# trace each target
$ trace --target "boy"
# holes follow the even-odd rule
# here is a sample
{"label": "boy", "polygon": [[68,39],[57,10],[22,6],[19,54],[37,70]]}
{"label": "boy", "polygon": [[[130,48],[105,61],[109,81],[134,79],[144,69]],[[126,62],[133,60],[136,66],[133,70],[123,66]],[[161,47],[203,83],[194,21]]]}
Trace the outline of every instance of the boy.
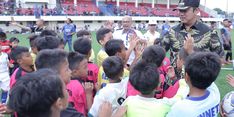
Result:
{"label": "boy", "polygon": [[1,95],[1,103],[5,103],[7,98],[7,93],[9,89],[10,79],[9,72],[9,68],[10,64],[8,59],[8,55],[5,53],[1,51],[2,46],[0,44],[0,82],[1,92],[2,90]]}
{"label": "boy", "polygon": [[186,98],[186,99],[183,100],[173,105],[170,112],[168,113],[167,117],[174,117],[178,116],[183,117],[189,117],[187,116],[195,117],[208,116],[217,117],[219,112],[220,93],[217,87],[214,83],[220,71],[221,66],[220,57],[217,55],[213,53],[207,52],[198,52],[193,54],[188,57],[185,63],[185,80],[189,87],[189,92]]}
{"label": "boy", "polygon": [[[90,32],[86,30],[81,30],[77,32],[77,38],[84,37],[82,38],[87,38],[91,40],[91,44],[92,42],[92,36]],[[91,52],[92,50],[91,55],[89,59],[89,61],[94,62],[95,60],[94,61],[95,57],[95,54],[93,49],[92,48]]]}
{"label": "boy", "polygon": [[121,58],[116,56],[111,56],[104,60],[103,65],[102,64],[105,73],[108,78],[110,83],[105,86],[107,87],[105,87],[98,92],[94,99],[94,102],[89,112],[89,116],[93,117],[97,117],[100,105],[106,101],[112,104],[112,107],[113,111],[116,111],[117,109],[123,102],[126,97],[127,89],[126,91],[127,87],[128,78],[121,80],[123,75],[124,69],[124,64]]}
{"label": "boy", "polygon": [[56,37],[59,41],[59,47],[57,48],[64,49],[64,45],[65,47],[63,38],[60,37],[55,31],[51,30],[43,30],[40,35],[40,37],[51,36],[52,36]]}
{"label": "boy", "polygon": [[67,58],[68,54],[63,50],[55,49],[45,49],[38,53],[35,63],[36,68],[39,69],[46,68],[50,68],[54,70],[58,73],[59,73],[62,79],[65,83],[66,84],[68,84],[70,80],[71,72],[69,68],[69,64]]}
{"label": "boy", "polygon": [[10,80],[10,88],[12,88],[17,80],[22,76],[23,76],[27,73],[33,72],[34,71],[33,60],[28,48],[26,47],[20,46],[16,46],[18,47],[13,48],[10,54],[11,58],[19,64],[19,66],[13,73]]}
{"label": "boy", "polygon": [[178,67],[176,69],[178,70],[175,70],[179,72],[177,74],[176,72],[176,77],[179,79],[183,79],[185,74],[184,73],[184,67],[185,61],[189,55],[184,48],[181,48],[181,49],[178,54],[177,56],[178,56],[176,63],[176,67]]}
{"label": "boy", "polygon": [[[92,52],[91,50],[92,46],[91,45],[91,41],[89,39],[82,37],[83,38],[79,38],[76,40],[75,41],[73,45],[73,49],[77,52],[82,54],[86,56],[87,60],[89,60],[90,57]],[[86,81],[89,82],[93,83],[94,87],[96,85],[98,76],[98,72],[99,70],[98,66],[90,61],[88,61],[88,78],[87,77]],[[94,93],[95,95],[95,90]]]}
{"label": "boy", "polygon": [[68,96],[64,82],[62,82],[60,78],[53,70],[47,69],[43,69],[41,70],[27,74],[17,81],[17,82],[13,88],[12,87],[11,93],[9,99],[8,107],[16,112],[17,112],[18,117],[59,117],[60,115],[60,111],[65,109],[67,106],[67,102]]}
{"label": "boy", "polygon": [[[152,45],[154,46],[150,46],[146,48],[145,48],[144,52],[142,54],[142,59],[147,62],[153,64],[154,64],[160,67],[162,66],[164,58],[165,58],[165,51],[162,47],[157,45]],[[162,96],[165,86],[164,88],[165,84],[165,79],[164,75],[157,66],[156,68],[155,66],[155,71],[159,72],[160,74],[160,83],[158,88],[157,86],[158,90],[157,88],[158,91],[156,95],[156,98],[162,98],[163,94]],[[130,83],[128,85],[128,96],[134,95],[133,96],[138,94],[141,92],[139,92],[132,87]]]}
{"label": "boy", "polygon": [[9,40],[5,40],[7,39],[6,33],[2,32],[0,32],[0,45],[2,46],[2,50],[1,51],[6,53],[9,54],[11,49],[10,48],[10,44]]}
{"label": "boy", "polygon": [[30,46],[31,47],[31,51],[30,52],[33,59],[33,63],[35,63],[36,57],[37,51],[38,53],[36,46],[36,41],[37,37],[40,37],[37,35],[32,35],[28,37]]}
{"label": "boy", "polygon": [[88,75],[88,62],[86,58],[86,56],[79,54],[75,52],[71,52],[68,57],[69,67],[71,69],[72,73],[71,73],[72,75],[71,80],[69,84],[67,84],[67,89],[69,93],[69,103],[79,112],[86,116],[88,111],[91,107],[93,98],[93,87],[94,89],[93,83],[87,82],[85,82]]}
{"label": "boy", "polygon": [[44,49],[54,49],[59,47],[60,43],[60,42],[59,38],[58,38],[54,36],[48,36],[40,37],[40,36],[35,40],[36,48],[37,48],[37,52],[38,52]]}
{"label": "boy", "polygon": [[[65,84],[66,86],[70,81],[71,75],[71,71],[69,67],[68,58],[67,60],[68,55],[66,51],[59,49],[45,49],[47,50],[42,50],[42,51],[38,53],[37,58],[35,64],[37,69],[40,70],[38,69],[48,68],[52,69],[57,73],[58,73],[60,77]],[[61,112],[61,116],[59,117],[83,117],[83,115],[77,112],[74,108],[69,105],[65,110]]]}
{"label": "boy", "polygon": [[18,38],[14,37],[10,38],[9,42],[10,40],[10,44],[11,48],[13,48],[17,46],[18,46],[19,42],[20,42]]}
{"label": "boy", "polygon": [[[9,42],[10,40],[10,45],[11,49],[17,47],[19,43],[19,39],[15,38],[17,37],[14,37],[10,38]],[[16,62],[10,58],[10,63],[13,65],[12,68],[8,69],[10,70],[10,75],[12,75],[15,70],[16,69],[20,66],[16,63],[18,62]]]}
{"label": "boy", "polygon": [[130,73],[129,81],[133,86],[136,89],[140,92],[140,94],[136,96],[131,96],[126,99],[123,105],[125,105],[127,108],[127,113],[124,115],[127,117],[143,117],[141,116],[150,117],[164,117],[170,109],[170,106],[165,103],[154,98],[155,92],[155,90],[159,85],[160,80],[159,73],[155,68],[157,68],[156,64],[153,64],[149,62],[143,61],[145,60],[140,60],[132,69]]}
{"label": "boy", "polygon": [[102,46],[102,49],[98,52],[97,57],[97,63],[99,67],[103,64],[102,63],[108,56],[105,51],[104,48],[105,45],[107,41],[108,41],[113,38],[112,33],[113,32],[109,29],[105,28],[102,28],[98,30],[96,34],[96,38],[98,43]]}
{"label": "boy", "polygon": [[[105,47],[105,51],[108,55],[109,56],[117,56],[121,58],[124,63],[125,63],[126,60],[129,60],[127,59],[126,58],[126,50],[124,44],[125,43],[121,40],[118,40],[114,39],[113,40],[109,40],[106,44]],[[101,88],[105,87],[108,82],[109,84],[109,80],[107,76],[106,78],[105,72],[104,72],[102,67],[99,68],[98,79],[98,84],[99,86],[97,87]],[[129,75],[129,71],[126,69],[124,69],[124,72],[123,77],[128,77]],[[137,60],[138,59],[134,60],[137,61]]]}

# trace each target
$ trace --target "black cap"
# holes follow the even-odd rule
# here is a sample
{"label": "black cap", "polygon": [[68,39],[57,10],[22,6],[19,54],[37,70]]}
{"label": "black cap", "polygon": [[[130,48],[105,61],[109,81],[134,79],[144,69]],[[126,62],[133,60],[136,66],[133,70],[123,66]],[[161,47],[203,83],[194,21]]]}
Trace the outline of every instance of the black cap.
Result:
{"label": "black cap", "polygon": [[185,10],[191,7],[199,7],[200,3],[200,0],[180,0],[177,8],[173,10]]}

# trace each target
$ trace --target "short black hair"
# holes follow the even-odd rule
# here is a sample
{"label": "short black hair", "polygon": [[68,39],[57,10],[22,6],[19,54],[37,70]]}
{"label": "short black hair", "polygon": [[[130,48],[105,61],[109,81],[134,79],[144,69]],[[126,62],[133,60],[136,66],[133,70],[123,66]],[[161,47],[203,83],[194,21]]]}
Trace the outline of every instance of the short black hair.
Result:
{"label": "short black hair", "polygon": [[11,43],[17,41],[19,43],[20,42],[18,38],[14,37],[11,37],[9,40]]}
{"label": "short black hair", "polygon": [[110,40],[106,43],[104,47],[105,51],[106,52],[108,56],[115,56],[117,52],[121,52],[122,50],[122,46],[124,46],[124,42],[122,40],[116,39],[112,39]]}
{"label": "short black hair", "polygon": [[188,75],[190,78],[190,79],[192,86],[193,86],[200,89],[205,89],[209,87],[216,79],[220,71],[221,67],[220,57],[217,54],[209,52],[196,52],[188,57],[185,63],[185,71]]}
{"label": "short black hair", "polygon": [[60,45],[63,44],[61,45],[65,45],[64,41],[65,40],[61,38],[59,39],[60,41]]}
{"label": "short black hair", "polygon": [[213,25],[217,23],[218,22],[213,21],[209,22],[212,24],[210,25]]}
{"label": "short black hair", "polygon": [[78,39],[74,41],[73,47],[74,51],[78,52],[82,54],[87,55],[89,54],[92,48],[91,43],[91,41],[90,40],[86,38],[81,37],[79,38]]}
{"label": "short black hair", "polygon": [[5,32],[0,32],[0,39],[6,39],[6,37],[7,37]]}
{"label": "short black hair", "polygon": [[71,22],[69,23],[73,23],[74,22],[70,19],[72,18],[66,18]]}
{"label": "short black hair", "polygon": [[184,48],[181,48],[179,52],[178,51],[179,59],[180,59],[184,61],[186,60],[189,55]]}
{"label": "short black hair", "polygon": [[14,48],[13,47],[10,54],[10,58],[16,62],[17,62],[17,60],[21,59],[23,54],[24,53],[25,53],[29,52],[29,48],[21,46],[18,46]]}
{"label": "short black hair", "polygon": [[17,112],[18,117],[47,117],[51,116],[52,112],[51,108],[53,104],[57,101],[58,98],[64,98],[63,88],[63,84],[60,78],[53,70],[47,69],[42,69],[35,72],[26,74],[26,75],[19,79],[11,90],[9,97],[9,102],[8,104],[9,108]]}
{"label": "short black hair", "polygon": [[63,64],[67,59],[68,53],[66,51],[59,49],[46,49],[41,51],[40,51],[37,56],[35,63],[37,69],[48,68],[50,68],[56,70],[58,73],[63,66],[60,65]]}
{"label": "short black hair", "polygon": [[133,87],[144,95],[148,95],[152,93],[154,90],[159,84],[159,73],[157,69],[156,70],[157,66],[156,65],[145,61],[146,60],[141,60],[134,66],[133,67],[130,72],[129,80]]}
{"label": "short black hair", "polygon": [[43,30],[40,34],[41,37],[46,36],[57,36],[57,33],[55,31],[51,30]]}
{"label": "short black hair", "polygon": [[85,30],[81,30],[77,32],[77,38],[82,37],[85,35],[91,35],[91,33],[89,31]]}
{"label": "short black hair", "polygon": [[158,66],[162,66],[161,65],[165,57],[165,53],[166,55],[164,48],[160,47],[162,46],[157,45],[153,45],[151,46],[150,46],[146,48],[145,49],[142,54],[142,59],[146,61],[147,62],[155,64]]}
{"label": "short black hair", "polygon": [[57,37],[53,36],[45,36],[43,37],[39,37],[37,38],[35,44],[36,42],[36,47],[38,51],[40,51],[44,49],[54,49],[59,47],[60,43],[60,41]]}
{"label": "short black hair", "polygon": [[230,21],[228,19],[224,19],[223,22],[226,21]]}
{"label": "short black hair", "polygon": [[36,41],[34,40],[38,39],[36,38],[40,36],[37,35],[31,35],[28,37],[29,41],[30,47],[36,47]]}
{"label": "short black hair", "polygon": [[96,36],[97,42],[100,43],[100,40],[103,40],[105,36],[105,34],[109,33],[112,31],[110,29],[106,28],[101,28],[97,31]]}
{"label": "short black hair", "polygon": [[119,78],[122,74],[124,70],[124,64],[121,58],[116,56],[111,56],[107,58],[103,61],[103,63],[102,64],[105,75],[110,79],[115,80],[119,80],[116,78]]}
{"label": "short black hair", "polygon": [[76,52],[70,52],[68,56],[69,69],[70,68],[72,70],[77,69],[78,65],[79,67],[80,62],[84,60],[85,58],[86,60],[86,56],[78,53]]}

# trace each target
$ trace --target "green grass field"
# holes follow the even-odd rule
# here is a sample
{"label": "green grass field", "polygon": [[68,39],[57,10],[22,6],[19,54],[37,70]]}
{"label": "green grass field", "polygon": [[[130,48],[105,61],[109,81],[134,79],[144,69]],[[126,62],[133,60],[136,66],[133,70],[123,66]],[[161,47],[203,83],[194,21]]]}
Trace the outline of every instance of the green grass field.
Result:
{"label": "green grass field", "polygon": [[[229,86],[229,83],[228,85],[226,81],[225,78],[226,80],[226,75],[229,74],[230,74],[234,75],[234,71],[221,70],[221,71],[218,78],[217,77],[216,83],[219,88],[221,94],[221,98],[227,93],[230,91],[233,91],[234,89],[233,87]],[[20,45],[25,46],[29,46],[29,43],[27,37],[30,35],[23,35],[19,34],[13,35],[14,34],[9,34],[8,37],[9,38],[14,36],[20,39]],[[96,55],[97,53],[100,49],[100,45],[98,44],[96,40],[96,36],[94,32],[92,32],[92,39],[93,37],[92,45]],[[234,45],[234,31],[232,31],[233,42],[232,40],[233,47]],[[231,68],[232,66],[233,65],[228,65],[223,67],[227,67]],[[75,36],[74,35],[73,40],[75,40]],[[68,50],[68,48],[66,45],[66,50]]]}

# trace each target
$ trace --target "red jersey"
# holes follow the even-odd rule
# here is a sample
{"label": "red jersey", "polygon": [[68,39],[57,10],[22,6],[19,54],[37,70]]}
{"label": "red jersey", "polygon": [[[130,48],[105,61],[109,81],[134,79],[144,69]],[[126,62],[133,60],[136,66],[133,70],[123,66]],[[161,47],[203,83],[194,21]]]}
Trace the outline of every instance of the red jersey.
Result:
{"label": "red jersey", "polygon": [[23,76],[28,72],[25,72],[22,68],[18,67],[20,68],[17,68],[11,76],[10,81],[10,89],[13,87],[19,77]]}
{"label": "red jersey", "polygon": [[66,88],[67,88],[69,95],[69,100],[68,98],[69,103],[71,103],[76,110],[84,115],[87,115],[87,110],[88,112],[87,108],[86,95],[85,90],[78,78],[74,78],[68,83],[70,84],[67,84]]}
{"label": "red jersey", "polygon": [[88,65],[88,76],[87,81],[90,82],[94,83],[94,86],[97,82],[98,74],[99,69],[97,65],[92,63],[93,62],[89,62]]}
{"label": "red jersey", "polygon": [[9,54],[11,50],[10,45],[10,41],[8,40],[4,40],[6,41],[0,41],[0,45],[2,46],[2,52],[4,52],[8,54]]}

